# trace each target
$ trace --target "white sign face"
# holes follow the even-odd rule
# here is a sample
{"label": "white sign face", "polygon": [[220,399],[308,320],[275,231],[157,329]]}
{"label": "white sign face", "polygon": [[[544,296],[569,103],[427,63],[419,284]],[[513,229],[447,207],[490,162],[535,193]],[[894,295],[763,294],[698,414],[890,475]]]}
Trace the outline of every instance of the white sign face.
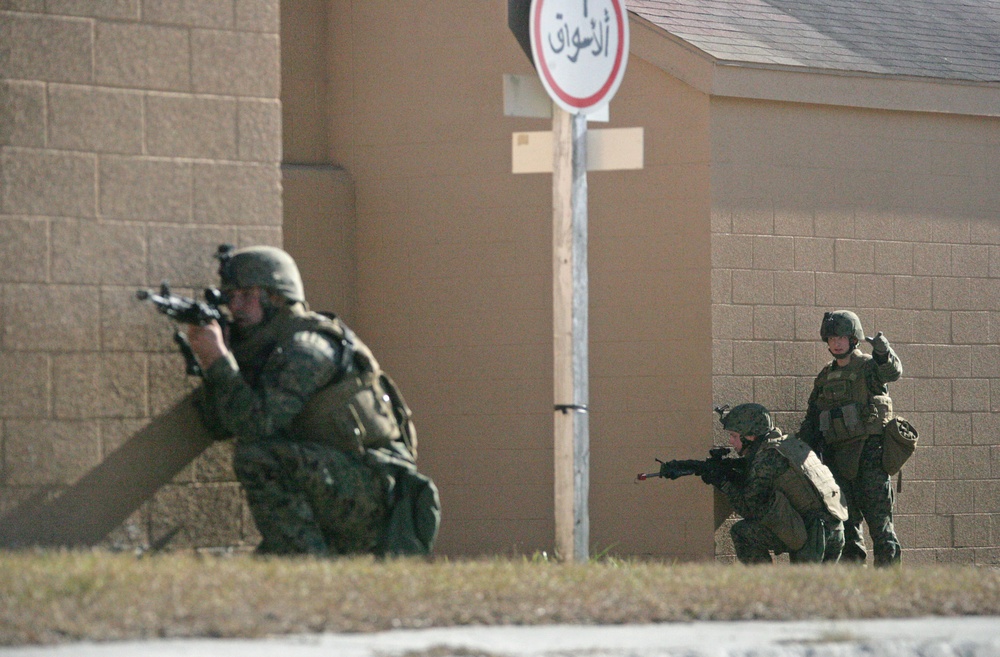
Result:
{"label": "white sign face", "polygon": [[622,0],[533,0],[530,11],[529,30],[534,62],[543,85],[553,101],[568,112],[588,114],[607,104],[616,92],[625,72],[628,53],[628,18]]}

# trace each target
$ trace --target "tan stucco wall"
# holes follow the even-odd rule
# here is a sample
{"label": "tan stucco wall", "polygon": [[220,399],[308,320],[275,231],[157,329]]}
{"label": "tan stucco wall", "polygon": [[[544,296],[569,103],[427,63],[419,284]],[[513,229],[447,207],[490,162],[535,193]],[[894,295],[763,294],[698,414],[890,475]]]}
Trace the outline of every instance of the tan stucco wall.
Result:
{"label": "tan stucco wall", "polygon": [[694,477],[674,482],[659,480],[634,485],[635,470],[656,470],[654,459],[705,458],[711,442],[710,342],[710,312],[709,307],[708,98],[637,58],[631,58],[626,79],[612,106],[613,127],[642,126],[645,132],[645,165],[644,170],[592,175],[591,296],[592,455],[593,473],[592,505],[599,523],[592,536],[597,546],[616,544],[625,554],[646,554],[687,559],[712,557],[712,492]]}
{"label": "tan stucco wall", "polygon": [[868,336],[883,330],[904,363],[904,378],[889,388],[897,409],[920,430],[920,447],[903,472],[904,484],[898,499],[896,526],[908,563],[939,561],[995,563],[1000,559],[1000,404],[996,395],[1000,328],[1000,297],[996,279],[1000,274],[1000,182],[995,164],[1000,140],[1000,121],[995,119],[719,99],[712,99],[712,222],[714,394],[718,401],[757,401],[775,410],[784,429],[795,430],[802,419],[813,379],[829,356],[817,336],[823,311],[846,307],[858,311]]}
{"label": "tan stucco wall", "polygon": [[[515,176],[510,173],[510,139],[513,131],[551,129],[549,120],[503,118],[502,74],[531,72],[530,65],[506,27],[506,3],[331,2],[329,8],[329,161],[354,183],[356,304],[352,325],[399,383],[415,413],[420,439],[420,466],[438,481],[445,509],[439,551],[451,555],[551,551],[554,537],[552,499],[551,183],[548,175]],[[632,483],[637,472],[655,467],[654,457],[689,458],[703,455],[711,443],[710,312],[707,97],[634,59],[612,109],[612,127],[644,126],[646,130],[645,170],[590,174],[591,551],[704,559],[712,556],[712,496],[697,481]],[[286,212],[286,242],[295,241]],[[284,101],[306,109],[309,99]]]}
{"label": "tan stucco wall", "polygon": [[[135,290],[168,279],[177,292],[189,295],[216,281],[212,255],[219,242],[281,244],[281,224],[278,0],[220,3],[138,2],[65,3],[22,0],[0,4],[0,257],[0,435],[3,462],[0,468],[0,538],[17,542],[17,531],[49,522],[90,538],[118,500],[108,499],[114,483],[144,477],[155,468],[149,461],[130,462],[87,489],[95,498],[83,506],[80,489],[60,497],[67,486],[96,471],[122,446],[130,445],[191,386],[173,344],[169,322],[135,299]],[[255,542],[252,524],[241,513],[242,496],[228,469],[226,446],[218,446],[186,468],[105,540],[108,545],[143,546],[172,535],[170,546],[221,547]],[[24,513],[27,499],[49,503],[36,512]],[[7,513],[16,511],[25,523],[12,529]]]}
{"label": "tan stucco wall", "polygon": [[281,83],[283,160],[282,180],[284,247],[297,260],[312,309],[334,312],[350,324],[355,316],[356,296],[354,251],[355,220],[354,185],[350,174],[332,159],[329,142],[329,71],[328,58],[331,47],[329,36],[330,17],[327,0],[298,0],[281,4]]}

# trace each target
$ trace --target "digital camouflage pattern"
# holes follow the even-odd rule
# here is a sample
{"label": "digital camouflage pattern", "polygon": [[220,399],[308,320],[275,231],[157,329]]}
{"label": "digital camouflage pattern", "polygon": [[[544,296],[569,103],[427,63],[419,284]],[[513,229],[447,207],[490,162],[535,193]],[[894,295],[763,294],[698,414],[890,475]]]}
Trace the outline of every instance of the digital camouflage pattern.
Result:
{"label": "digital camouflage pattern", "polygon": [[857,477],[853,479],[838,479],[850,513],[849,519],[845,523],[845,546],[842,559],[848,562],[863,562],[868,558],[861,525],[862,520],[866,521],[872,540],[875,566],[885,566],[899,563],[901,559],[901,546],[894,529],[893,518],[894,492],[891,481],[882,464],[883,444],[882,436],[874,435],[866,439],[861,453]]}
{"label": "digital camouflage pattern", "polygon": [[263,538],[259,551],[280,553],[341,554],[370,551],[379,538],[386,513],[387,478],[383,472],[364,461],[360,454],[349,455],[330,445],[304,441],[290,430],[293,421],[314,394],[343,374],[342,347],[322,332],[294,330],[308,314],[299,303],[282,309],[274,318],[233,338],[232,355],[215,361],[206,371],[201,408],[207,424],[221,433],[237,437],[233,467],[246,493],[256,525]]}
{"label": "digital camouflage pattern", "polygon": [[[772,563],[772,554],[795,553],[771,529],[765,526],[761,521],[771,507],[777,490],[777,482],[791,467],[787,459],[776,449],[765,449],[766,440],[782,436],[780,430],[772,429],[769,433],[750,442],[741,458],[749,460],[745,478],[739,481],[725,481],[715,484],[729,499],[734,509],[742,518],[733,525],[730,531],[737,557],[742,564]],[[821,511],[803,518],[808,524],[819,517],[825,521],[827,550],[822,560],[835,562],[839,557],[843,542],[842,523],[825,512]]]}
{"label": "digital camouflage pattern", "polygon": [[386,514],[386,488],[381,478],[372,476],[372,470],[363,463],[360,456],[317,444],[267,441],[238,441],[235,449],[234,469],[245,490],[254,521],[263,539],[256,552],[264,554],[310,554],[320,556],[371,553],[376,549]]}
{"label": "digital camouflage pattern", "polygon": [[723,412],[719,420],[726,431],[733,431],[742,436],[764,436],[774,429],[773,421],[767,408],[760,404],[752,403],[745,403]]}
{"label": "digital camouflage pattern", "polygon": [[[787,547],[773,531],[759,523],[740,518],[730,529],[731,535],[738,560],[744,564],[769,564],[774,562],[771,553],[780,554],[789,552]],[[838,523],[824,527],[825,550],[821,560],[825,563],[836,563],[844,545],[844,536],[842,524]],[[790,555],[790,562],[795,563],[801,561],[793,551]]]}

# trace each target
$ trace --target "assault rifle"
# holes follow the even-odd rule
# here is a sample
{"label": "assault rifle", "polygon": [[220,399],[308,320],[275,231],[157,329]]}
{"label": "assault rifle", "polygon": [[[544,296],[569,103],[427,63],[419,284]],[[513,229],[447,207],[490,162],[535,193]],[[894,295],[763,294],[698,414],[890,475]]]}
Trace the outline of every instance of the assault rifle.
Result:
{"label": "assault rifle", "polygon": [[660,466],[659,472],[641,473],[636,477],[639,482],[656,477],[660,477],[672,480],[691,475],[700,476],[710,474],[720,481],[738,481],[745,476],[746,462],[741,458],[726,458],[730,452],[730,448],[721,446],[709,449],[710,457],[704,460],[681,460],[663,461],[656,459]]}
{"label": "assault rifle", "polygon": [[[204,292],[205,302],[173,294],[167,282],[163,282],[160,287],[159,295],[148,289],[137,290],[136,295],[137,299],[151,302],[158,311],[181,324],[205,325],[216,320],[224,329],[228,320],[218,307],[224,303],[222,292],[214,288],[206,288]],[[184,333],[179,329],[174,332],[173,339],[178,346],[185,360],[187,375],[202,376],[203,372]]]}

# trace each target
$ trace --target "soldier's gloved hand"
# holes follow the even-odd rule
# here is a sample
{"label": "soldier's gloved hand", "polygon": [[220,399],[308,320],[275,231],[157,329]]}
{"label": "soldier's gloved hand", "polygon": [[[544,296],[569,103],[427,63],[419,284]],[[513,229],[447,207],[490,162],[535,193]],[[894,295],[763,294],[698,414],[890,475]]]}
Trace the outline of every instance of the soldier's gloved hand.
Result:
{"label": "soldier's gloved hand", "polygon": [[675,463],[670,461],[664,462],[657,459],[660,464],[659,476],[666,479],[673,480],[688,473],[678,469]]}
{"label": "soldier's gloved hand", "polygon": [[720,470],[712,469],[703,473],[701,476],[703,482],[708,485],[717,486],[721,484],[725,479],[724,475]]}
{"label": "soldier's gloved hand", "polygon": [[883,355],[889,353],[889,343],[880,330],[874,337],[865,337],[866,341],[871,344],[873,353]]}

